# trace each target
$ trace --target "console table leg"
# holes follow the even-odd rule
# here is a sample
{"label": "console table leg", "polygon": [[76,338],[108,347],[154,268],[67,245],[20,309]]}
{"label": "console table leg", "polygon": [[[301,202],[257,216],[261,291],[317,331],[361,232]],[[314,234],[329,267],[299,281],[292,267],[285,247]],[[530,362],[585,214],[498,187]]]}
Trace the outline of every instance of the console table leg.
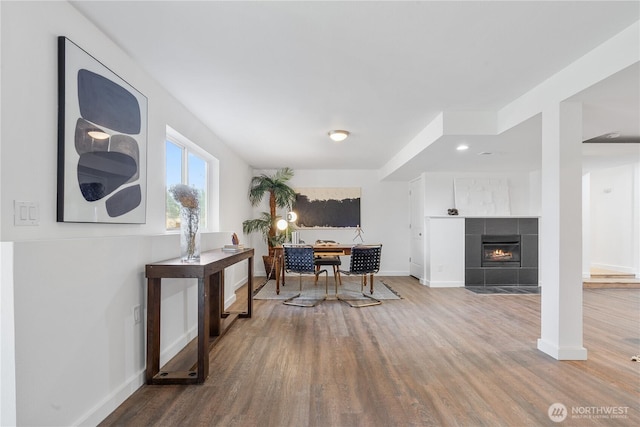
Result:
{"label": "console table leg", "polygon": [[209,366],[209,291],[208,280],[199,277],[198,282],[198,320],[197,373],[197,383],[203,383],[208,376]]}
{"label": "console table leg", "polygon": [[[280,291],[280,284],[281,276],[280,269],[281,271],[280,263],[280,259],[278,253],[274,254],[275,275],[276,287],[276,294],[279,295]],[[269,280],[269,278],[270,272],[267,272],[267,280]]]}
{"label": "console table leg", "polygon": [[221,326],[222,306],[224,305],[223,286],[223,281],[224,269],[220,272],[215,273],[207,278],[208,282],[209,300],[209,310],[208,308],[209,317],[208,321],[209,329],[207,336],[216,337],[222,333]]}
{"label": "console table leg", "polygon": [[161,278],[149,278],[147,282],[147,346],[146,383],[151,384],[154,376],[159,372],[160,352],[160,317],[161,295]]}
{"label": "console table leg", "polygon": [[251,318],[252,314],[253,300],[253,257],[248,258],[248,285],[247,283],[248,291],[248,299],[247,312],[246,317]]}

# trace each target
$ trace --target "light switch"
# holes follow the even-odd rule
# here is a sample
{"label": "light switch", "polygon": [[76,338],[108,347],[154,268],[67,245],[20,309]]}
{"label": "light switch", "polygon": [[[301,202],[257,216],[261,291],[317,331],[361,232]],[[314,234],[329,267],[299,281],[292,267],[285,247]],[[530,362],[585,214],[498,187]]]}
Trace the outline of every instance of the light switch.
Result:
{"label": "light switch", "polygon": [[20,201],[14,201],[14,225],[19,226],[33,226],[39,224],[39,208],[38,203],[34,202]]}
{"label": "light switch", "polygon": [[39,215],[38,208],[36,204],[34,204],[29,206],[29,210],[28,211],[29,215],[28,216],[28,220],[33,221],[38,221],[39,219]]}

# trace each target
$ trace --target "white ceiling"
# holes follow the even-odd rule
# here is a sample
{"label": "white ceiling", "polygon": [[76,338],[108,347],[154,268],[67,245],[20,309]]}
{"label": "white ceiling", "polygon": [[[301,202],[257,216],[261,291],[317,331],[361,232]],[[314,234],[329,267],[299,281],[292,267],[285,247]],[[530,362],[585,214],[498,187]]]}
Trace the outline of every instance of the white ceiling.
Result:
{"label": "white ceiling", "polygon": [[[640,19],[640,2],[593,1],[497,2],[480,1],[340,2],[144,1],[84,1],[72,3],[227,144],[255,168],[334,169],[380,169],[442,111],[496,111]],[[500,136],[467,137],[471,149],[461,155],[451,148],[459,142],[445,136],[404,168],[404,178],[416,176],[421,171],[534,170],[540,168],[540,117],[531,119]],[[615,130],[640,134],[640,69],[636,66],[576,96],[584,103],[585,135],[595,136]],[[609,157],[640,160],[639,144],[624,144],[622,158],[612,145],[590,144],[591,159]],[[353,133],[345,142],[335,144],[326,137],[330,129],[346,129]]]}

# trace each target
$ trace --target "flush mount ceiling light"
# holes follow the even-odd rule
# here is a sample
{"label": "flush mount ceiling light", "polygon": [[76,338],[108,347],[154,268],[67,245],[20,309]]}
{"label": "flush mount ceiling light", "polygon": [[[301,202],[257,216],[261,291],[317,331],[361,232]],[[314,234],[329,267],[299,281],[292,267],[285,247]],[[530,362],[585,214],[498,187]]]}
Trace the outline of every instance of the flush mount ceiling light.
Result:
{"label": "flush mount ceiling light", "polygon": [[329,137],[333,140],[333,141],[338,142],[345,140],[350,134],[351,133],[345,130],[333,130],[328,132]]}
{"label": "flush mount ceiling light", "polygon": [[105,132],[93,130],[86,133],[92,138],[100,140],[109,138],[111,136]]}
{"label": "flush mount ceiling light", "polygon": [[455,149],[459,151],[464,151],[468,149],[470,147],[467,145],[462,144],[460,145]]}

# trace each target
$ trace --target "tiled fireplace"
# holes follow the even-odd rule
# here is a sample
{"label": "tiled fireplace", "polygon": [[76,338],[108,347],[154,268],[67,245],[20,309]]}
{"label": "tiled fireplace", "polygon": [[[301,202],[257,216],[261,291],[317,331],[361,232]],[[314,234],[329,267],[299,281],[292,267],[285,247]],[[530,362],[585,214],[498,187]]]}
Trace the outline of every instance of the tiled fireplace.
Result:
{"label": "tiled fireplace", "polygon": [[465,218],[465,286],[481,287],[498,286],[538,286],[538,218]]}

